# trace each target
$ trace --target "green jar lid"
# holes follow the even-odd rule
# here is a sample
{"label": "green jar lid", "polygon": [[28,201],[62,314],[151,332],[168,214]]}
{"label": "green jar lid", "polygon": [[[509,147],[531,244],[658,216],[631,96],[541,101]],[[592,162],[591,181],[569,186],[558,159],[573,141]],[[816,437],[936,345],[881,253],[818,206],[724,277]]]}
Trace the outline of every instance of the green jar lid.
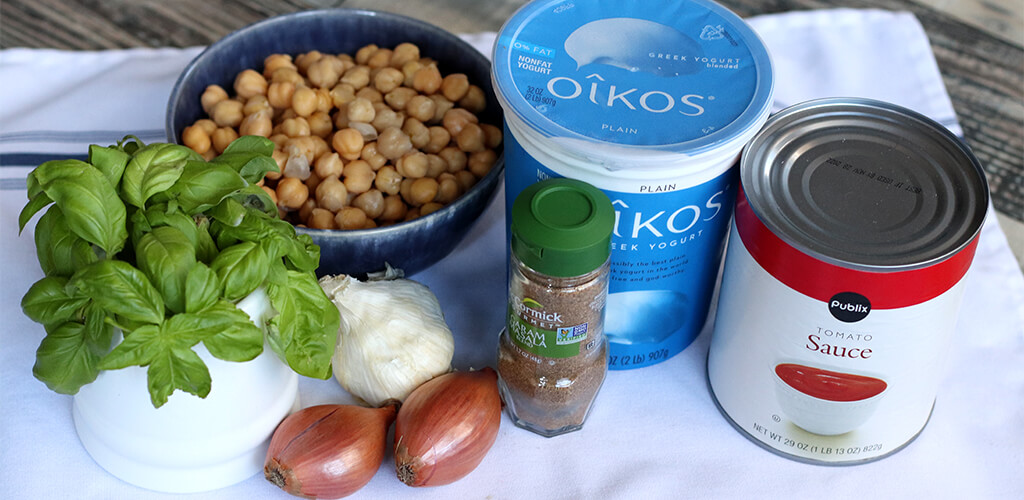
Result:
{"label": "green jar lid", "polygon": [[609,256],[611,235],[614,223],[614,210],[608,197],[595,187],[577,180],[560,178],[545,180],[532,185],[519,194],[512,207],[511,228],[511,245],[513,253],[523,263],[537,272],[556,277],[566,277],[583,275],[603,265]]}

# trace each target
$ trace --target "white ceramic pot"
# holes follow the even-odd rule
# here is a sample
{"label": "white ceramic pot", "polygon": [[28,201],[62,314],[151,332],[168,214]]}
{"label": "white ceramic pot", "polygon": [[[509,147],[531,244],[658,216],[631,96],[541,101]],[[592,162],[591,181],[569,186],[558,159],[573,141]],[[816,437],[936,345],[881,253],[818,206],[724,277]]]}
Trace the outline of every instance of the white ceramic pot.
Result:
{"label": "white ceramic pot", "polygon": [[[267,346],[258,358],[243,363],[229,362],[214,358],[200,343],[194,349],[208,367],[212,381],[211,393],[204,399],[179,391],[174,392],[163,406],[154,409],[148,393],[146,368],[136,367],[101,372],[97,380],[85,386],[74,396],[73,413],[76,430],[84,447],[97,463],[116,477],[140,487],[163,492],[188,493],[218,489],[243,480],[262,470],[269,439],[279,422],[298,407],[298,376]],[[269,300],[261,287],[237,305],[258,323],[270,308]]]}

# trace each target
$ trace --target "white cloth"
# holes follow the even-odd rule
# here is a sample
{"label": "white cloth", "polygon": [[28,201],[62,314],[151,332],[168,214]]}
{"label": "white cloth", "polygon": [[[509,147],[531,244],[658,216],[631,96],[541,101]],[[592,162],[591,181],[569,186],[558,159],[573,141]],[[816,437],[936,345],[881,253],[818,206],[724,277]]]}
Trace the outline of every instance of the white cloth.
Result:
{"label": "white cloth", "polygon": [[[452,486],[412,491],[395,479],[389,456],[369,485],[350,498],[608,498],[841,498],[918,496],[928,498],[1024,498],[1024,280],[994,217],[988,217],[968,280],[950,361],[930,423],[909,447],[884,460],[843,469],[798,463],[764,451],[731,427],[715,408],[705,384],[705,362],[710,332],[708,327],[691,347],[664,363],[638,370],[611,372],[584,430],[548,440],[517,428],[504,416],[497,442],[477,470]],[[90,52],[12,49],[0,52],[0,156],[9,160],[0,170],[0,313],[5,319],[0,338],[0,498],[157,498],[162,496],[121,482],[98,467],[80,444],[73,428],[70,397],[52,393],[30,373],[43,328],[21,314],[19,299],[41,273],[35,259],[31,227],[18,236],[16,218],[26,199],[23,180],[30,167],[13,165],[22,153],[84,154],[89,143],[108,144],[131,132],[150,142],[162,140],[166,99],[177,75],[199,48]],[[749,19],[768,45],[777,66],[777,102],[787,105],[815,97],[842,95],[880,98],[915,109],[956,129],[955,116],[923,30],[911,14],[857,10],[794,12]],[[493,365],[497,333],[503,324],[504,298],[503,204],[500,194],[465,240],[448,258],[414,277],[433,288],[456,335],[456,369]],[[228,488],[192,496],[196,498],[286,498],[258,475]],[[335,382],[303,379],[300,386],[303,405],[349,400]],[[466,37],[488,54],[493,33]]]}

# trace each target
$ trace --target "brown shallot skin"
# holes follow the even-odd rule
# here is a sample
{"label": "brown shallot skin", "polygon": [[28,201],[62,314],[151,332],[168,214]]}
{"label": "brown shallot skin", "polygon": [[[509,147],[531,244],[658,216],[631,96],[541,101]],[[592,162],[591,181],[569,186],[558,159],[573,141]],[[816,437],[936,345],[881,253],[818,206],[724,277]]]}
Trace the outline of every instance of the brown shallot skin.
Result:
{"label": "brown shallot skin", "polygon": [[398,478],[408,486],[436,486],[449,484],[464,477],[478,466],[495,441],[501,420],[501,402],[497,384],[497,374],[491,367],[476,371],[454,372],[441,375],[423,384],[412,392],[400,408],[395,424],[395,461]]}
{"label": "brown shallot skin", "polygon": [[305,498],[333,499],[348,496],[366,485],[378,470],[386,452],[387,432],[396,415],[396,403],[376,408],[331,404],[306,408],[287,417],[276,429],[268,449],[264,470],[267,480],[293,495]]}

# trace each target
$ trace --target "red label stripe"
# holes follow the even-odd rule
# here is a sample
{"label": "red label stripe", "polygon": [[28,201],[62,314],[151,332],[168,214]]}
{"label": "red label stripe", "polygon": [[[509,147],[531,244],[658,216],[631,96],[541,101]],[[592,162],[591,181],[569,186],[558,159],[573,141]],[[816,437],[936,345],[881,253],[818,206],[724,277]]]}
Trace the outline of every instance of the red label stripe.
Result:
{"label": "red label stripe", "polygon": [[836,294],[842,292],[855,292],[868,298],[873,309],[892,309],[906,307],[927,301],[947,291],[965,275],[971,264],[977,245],[977,236],[961,251],[945,260],[928,267],[905,271],[887,272],[874,272],[850,269],[821,261],[789,245],[768,229],[752,210],[744,192],[740,188],[735,214],[737,230],[747,250],[763,269],[781,282],[800,293],[824,302],[828,301]]}

